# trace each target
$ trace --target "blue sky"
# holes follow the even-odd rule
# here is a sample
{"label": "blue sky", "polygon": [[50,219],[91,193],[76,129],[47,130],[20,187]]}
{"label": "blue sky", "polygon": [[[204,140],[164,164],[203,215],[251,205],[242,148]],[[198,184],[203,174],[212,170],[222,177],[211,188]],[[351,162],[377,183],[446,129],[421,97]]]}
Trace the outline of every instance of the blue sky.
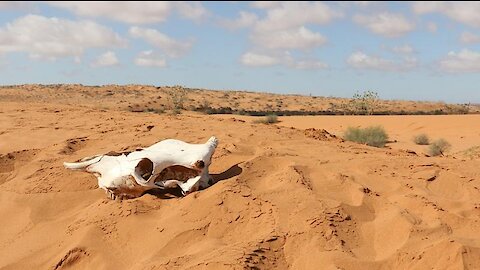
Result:
{"label": "blue sky", "polygon": [[450,102],[480,102],[480,2],[316,2],[117,2],[53,2],[8,2],[0,2],[0,84],[47,83],[80,83],[89,85],[120,84],[182,85],[190,87],[309,94],[323,96],[351,97],[357,91],[372,90],[378,92],[381,98],[443,101]]}

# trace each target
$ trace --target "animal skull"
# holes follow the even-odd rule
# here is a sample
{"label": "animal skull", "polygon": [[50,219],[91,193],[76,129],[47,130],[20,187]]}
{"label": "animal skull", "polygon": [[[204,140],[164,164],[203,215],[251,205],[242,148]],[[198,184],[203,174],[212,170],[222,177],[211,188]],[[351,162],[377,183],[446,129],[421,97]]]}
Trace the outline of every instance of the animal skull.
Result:
{"label": "animal skull", "polygon": [[167,188],[180,187],[184,195],[210,185],[210,176],[208,170],[212,156],[218,144],[218,140],[212,136],[205,144],[192,144],[173,139],[163,140],[149,147],[132,152],[118,153],[114,152],[85,158],[73,163],[64,162],[64,166],[69,169],[84,171],[94,174],[98,180],[99,187],[105,189],[110,198],[115,199],[116,197],[127,198],[137,197],[147,190],[157,188],[162,189]]}

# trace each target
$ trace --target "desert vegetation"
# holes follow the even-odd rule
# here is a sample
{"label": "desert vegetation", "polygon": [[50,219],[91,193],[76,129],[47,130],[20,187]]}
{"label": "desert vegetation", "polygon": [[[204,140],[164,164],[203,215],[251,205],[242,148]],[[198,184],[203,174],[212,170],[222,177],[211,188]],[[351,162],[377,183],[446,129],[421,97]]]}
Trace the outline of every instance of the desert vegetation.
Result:
{"label": "desert vegetation", "polygon": [[363,128],[355,127],[349,127],[344,133],[344,140],[351,141],[376,147],[384,147],[388,140],[388,136],[383,127],[379,126],[374,126],[370,127]]}
{"label": "desert vegetation", "polygon": [[425,134],[418,134],[420,135],[416,135],[413,139],[414,143],[418,145],[428,145],[430,144],[430,140],[428,136]]}
{"label": "desert vegetation", "polygon": [[350,101],[350,110],[353,114],[358,115],[356,114],[365,115],[370,115],[374,114],[374,112],[378,110],[379,102],[379,96],[377,92],[371,91],[365,91],[362,93],[357,92]]}
{"label": "desert vegetation", "polygon": [[462,156],[465,157],[466,157],[472,160],[472,159],[476,159],[480,158],[480,146],[473,146],[461,152]]}
{"label": "desert vegetation", "polygon": [[[0,99],[6,101],[29,102],[27,101],[46,102],[46,96],[54,98],[58,104],[69,104],[73,99],[78,104],[96,108],[131,111],[136,112],[146,112],[151,108],[155,109],[162,108],[166,111],[178,112],[185,110],[204,112],[210,114],[240,114],[256,116],[263,116],[274,113],[279,116],[302,115],[434,115],[457,114],[471,114],[480,113],[480,104],[447,104],[443,102],[434,102],[391,100],[381,100],[376,91],[367,91],[359,92],[351,98],[344,98],[277,94],[245,91],[220,91],[178,86],[128,85],[115,85],[87,86],[79,84],[63,84],[41,85],[28,84],[22,85],[0,86]],[[101,100],[92,100],[92,97],[106,97]],[[208,100],[208,104],[203,104],[202,100]]]}
{"label": "desert vegetation", "polygon": [[182,111],[181,110],[185,109],[184,104],[187,99],[187,90],[184,88],[180,86],[175,86],[171,88],[166,90],[168,103],[168,106],[172,113],[173,114],[178,114]]}
{"label": "desert vegetation", "polygon": [[437,156],[444,155],[444,153],[450,149],[451,145],[449,142],[442,138],[431,143],[428,149],[428,154],[431,156]]}
{"label": "desert vegetation", "polygon": [[278,119],[277,115],[273,114],[268,114],[270,115],[266,115],[264,118],[253,121],[256,123],[271,124],[279,122]]}

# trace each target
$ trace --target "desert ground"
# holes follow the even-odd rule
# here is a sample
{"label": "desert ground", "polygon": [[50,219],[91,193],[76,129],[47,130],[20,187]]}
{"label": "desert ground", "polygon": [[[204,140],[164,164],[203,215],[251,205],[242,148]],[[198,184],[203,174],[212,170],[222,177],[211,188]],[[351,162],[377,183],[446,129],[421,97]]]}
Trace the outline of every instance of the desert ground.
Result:
{"label": "desert ground", "polygon": [[[420,154],[424,154],[428,155],[428,145],[416,145],[413,138],[417,135],[424,134],[428,136],[431,142],[442,138],[448,141],[452,145],[447,154],[451,157],[460,158],[468,158],[479,157],[480,153],[480,130],[474,123],[480,123],[480,114],[471,114],[467,115],[395,115],[389,116],[385,115],[365,116],[294,116],[278,117],[279,122],[277,126],[291,127],[303,130],[311,128],[327,130],[330,133],[339,137],[343,137],[344,131],[349,127],[358,127],[363,128],[371,126],[383,126],[389,136],[389,141],[388,148],[403,150],[410,150]],[[234,116],[238,119],[246,121],[252,121],[252,117]],[[214,116],[223,119],[227,119],[232,116],[224,115],[216,115]],[[255,119],[261,119],[261,117],[256,117]]]}
{"label": "desert ground", "polygon": [[[182,107],[190,111],[203,107],[215,109],[229,108],[238,111],[296,111],[300,112],[319,111],[339,111],[343,113],[342,109],[351,99],[331,97],[277,94],[246,91],[218,91],[177,86],[123,85],[86,86],[78,84],[37,85],[25,84],[27,85],[0,86],[0,100],[6,101],[50,103],[81,106],[100,109],[126,110],[136,112],[148,111],[153,112],[161,112],[169,109],[173,99],[182,99]],[[462,111],[465,109],[465,104],[448,104],[443,102],[394,100],[378,100],[377,111],[384,111],[394,113],[404,112],[408,113],[437,111],[447,113]],[[471,113],[480,113],[480,104],[466,104]]]}
{"label": "desert ground", "polygon": [[[151,112],[133,112],[127,108],[134,102],[140,107],[154,101],[132,90],[105,95],[86,91],[83,95],[34,86],[0,89],[0,190],[0,269],[478,269],[480,265],[480,136],[479,115],[405,116],[302,116],[280,117],[280,122],[273,125],[254,123],[255,117],[235,115],[210,115],[188,112],[177,115]],[[132,200],[109,200],[93,175],[64,169],[62,163],[97,154],[146,146],[167,138],[175,138],[194,143],[203,143],[213,134],[220,140],[210,170],[217,183],[206,189],[181,197],[176,190],[150,192]],[[341,140],[342,132],[348,126],[363,126],[383,124],[392,141],[384,148],[376,148]],[[427,133],[432,139],[446,138],[453,147],[445,156],[428,157],[424,146],[415,145],[411,138],[418,133]],[[94,91],[108,91],[100,87]],[[135,96],[143,97],[138,103]]]}

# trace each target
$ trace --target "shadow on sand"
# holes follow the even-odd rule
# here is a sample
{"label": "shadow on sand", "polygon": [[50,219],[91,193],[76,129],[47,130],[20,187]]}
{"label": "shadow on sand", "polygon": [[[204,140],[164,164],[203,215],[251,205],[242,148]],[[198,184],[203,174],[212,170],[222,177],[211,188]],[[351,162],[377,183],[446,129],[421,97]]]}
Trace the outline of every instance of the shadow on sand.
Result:
{"label": "shadow on sand", "polygon": [[225,171],[221,173],[217,174],[211,174],[212,179],[213,177],[214,183],[232,178],[241,174],[243,170],[242,168],[237,165],[240,163],[237,163]]}
{"label": "shadow on sand", "polygon": [[[144,194],[150,194],[155,196],[161,199],[171,199],[180,197],[184,197],[183,196],[180,188],[174,188],[170,189],[154,189],[146,191]],[[240,163],[237,163],[222,173],[214,174],[209,175],[211,176],[213,180],[213,184],[211,186],[220,181],[227,180],[232,178],[241,174],[243,170],[242,168],[237,165]]]}

